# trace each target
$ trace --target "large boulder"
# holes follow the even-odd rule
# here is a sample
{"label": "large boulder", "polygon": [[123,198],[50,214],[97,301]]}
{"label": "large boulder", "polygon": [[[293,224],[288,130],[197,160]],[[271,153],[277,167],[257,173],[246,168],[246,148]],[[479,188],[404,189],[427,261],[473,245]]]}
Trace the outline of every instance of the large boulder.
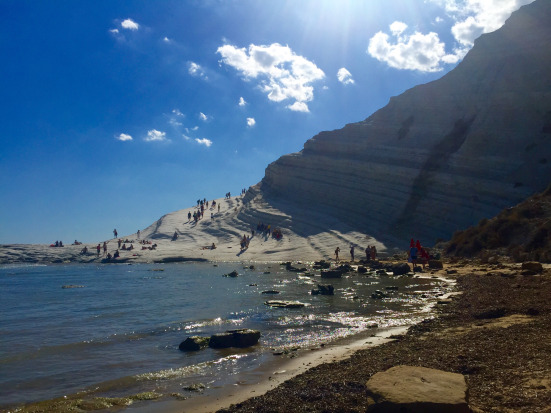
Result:
{"label": "large boulder", "polygon": [[233,334],[234,342],[234,347],[238,347],[243,348],[252,346],[257,344],[261,335],[260,331],[251,329],[240,329],[236,330],[232,330],[228,331],[228,332]]}
{"label": "large boulder", "polygon": [[460,374],[422,367],[406,366],[402,365],[390,368],[386,371],[377,373],[367,382],[367,394],[371,398],[367,412],[400,413],[404,412],[413,413],[471,413],[467,403],[467,386],[464,376]]}
{"label": "large boulder", "polygon": [[223,348],[238,347],[243,348],[252,346],[258,343],[260,336],[260,331],[249,329],[240,329],[238,330],[230,330],[225,332],[212,335],[209,342],[209,347],[218,349]]}
{"label": "large boulder", "polygon": [[179,349],[182,351],[197,351],[203,348],[208,347],[209,343],[209,337],[193,336],[189,337],[181,343],[180,342]]}

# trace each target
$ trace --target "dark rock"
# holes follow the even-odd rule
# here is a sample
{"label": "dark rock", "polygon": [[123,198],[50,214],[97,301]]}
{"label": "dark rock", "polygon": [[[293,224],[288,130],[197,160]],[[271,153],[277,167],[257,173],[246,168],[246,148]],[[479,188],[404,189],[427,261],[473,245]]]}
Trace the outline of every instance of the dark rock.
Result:
{"label": "dark rock", "polygon": [[232,347],[246,348],[257,344],[261,335],[260,331],[251,329],[240,329],[236,330],[229,330],[228,332],[233,334],[234,341],[234,345]]}
{"label": "dark rock", "polygon": [[431,269],[443,269],[443,262],[440,260],[429,260],[428,263],[428,267]]}
{"label": "dark rock", "polygon": [[381,291],[379,290],[377,290],[371,294],[371,298],[376,299],[380,299],[388,297],[388,296]]}
{"label": "dark rock", "polygon": [[368,269],[367,268],[363,266],[359,266],[357,270],[357,272],[363,274],[363,273],[367,273]]}
{"label": "dark rock", "polygon": [[181,343],[180,342],[179,349],[182,351],[197,351],[201,349],[209,346],[209,337],[192,336],[189,337]]}
{"label": "dark rock", "polygon": [[319,295],[317,294],[324,295],[334,295],[334,288],[333,286],[329,284],[326,285],[320,284],[317,285],[317,291],[316,289],[312,289],[311,294],[314,295]]}
{"label": "dark rock", "polygon": [[523,262],[522,265],[521,269],[527,271],[529,271],[535,273],[540,273],[543,271],[543,267],[541,263],[532,261],[528,261],[530,262]]}
{"label": "dark rock", "polygon": [[394,275],[404,275],[410,272],[410,268],[408,264],[406,263],[400,263],[392,265],[391,269]]}
{"label": "dark rock", "polygon": [[315,262],[313,268],[316,269],[326,269],[330,268],[331,265],[330,262],[323,260]]}
{"label": "dark rock", "polygon": [[321,273],[321,277],[324,278],[341,278],[343,273],[340,271],[335,269],[333,270],[322,270]]}
{"label": "dark rock", "polygon": [[240,347],[240,348],[249,347],[257,344],[260,337],[260,331],[249,329],[240,329],[238,330],[230,330],[225,332],[212,335],[209,342],[209,347],[217,349],[221,348]]}
{"label": "dark rock", "polygon": [[231,277],[233,278],[238,277],[238,272],[235,270],[227,274],[224,274],[224,277]]}
{"label": "dark rock", "polygon": [[281,291],[273,290],[265,290],[267,291],[262,291],[262,294],[279,294],[280,292]]}

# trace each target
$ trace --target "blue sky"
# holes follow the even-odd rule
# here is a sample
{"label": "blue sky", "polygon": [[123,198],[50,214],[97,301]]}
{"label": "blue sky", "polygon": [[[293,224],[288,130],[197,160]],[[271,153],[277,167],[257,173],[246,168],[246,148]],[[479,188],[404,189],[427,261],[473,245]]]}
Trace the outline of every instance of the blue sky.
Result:
{"label": "blue sky", "polygon": [[418,84],[436,80],[455,67],[480,34],[498,29],[513,10],[533,0],[213,0],[146,1],[142,0],[48,1],[0,0],[0,91],[2,96],[0,170],[0,243],[50,243],[56,240],[94,242],[110,238],[114,227],[123,235],[142,229],[166,213],[193,205],[198,198],[215,199],[260,182],[267,165],[285,154],[300,151],[304,142],[322,130],[333,130],[364,119],[388,103],[389,99]]}

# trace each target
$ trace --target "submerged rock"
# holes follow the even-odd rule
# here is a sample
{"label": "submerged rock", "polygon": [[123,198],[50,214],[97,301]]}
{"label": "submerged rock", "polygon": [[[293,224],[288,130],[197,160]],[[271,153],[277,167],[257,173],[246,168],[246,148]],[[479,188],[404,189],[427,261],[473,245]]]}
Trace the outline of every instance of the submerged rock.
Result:
{"label": "submerged rock", "polygon": [[238,272],[235,270],[229,273],[225,274],[224,273],[224,277],[231,277],[233,278],[238,277]]}
{"label": "submerged rock", "polygon": [[305,304],[297,301],[282,301],[270,300],[265,302],[265,305],[278,308],[301,308],[305,306]]}
{"label": "submerged rock", "polygon": [[312,289],[311,292],[312,295],[319,295],[317,294],[324,295],[334,295],[334,288],[333,286],[329,284],[326,285],[320,284],[317,285],[318,289]]}

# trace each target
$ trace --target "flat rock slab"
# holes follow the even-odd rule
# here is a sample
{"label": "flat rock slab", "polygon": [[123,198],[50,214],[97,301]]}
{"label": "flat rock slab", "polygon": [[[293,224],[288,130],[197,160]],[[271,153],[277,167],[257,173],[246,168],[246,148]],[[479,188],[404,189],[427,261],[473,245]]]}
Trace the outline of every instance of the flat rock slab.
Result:
{"label": "flat rock slab", "polygon": [[383,372],[376,373],[366,384],[369,397],[374,401],[368,407],[368,412],[409,413],[439,413],[443,412],[452,413],[467,413],[471,411],[467,403],[467,385],[463,375],[424,367],[404,366],[395,366]]}

